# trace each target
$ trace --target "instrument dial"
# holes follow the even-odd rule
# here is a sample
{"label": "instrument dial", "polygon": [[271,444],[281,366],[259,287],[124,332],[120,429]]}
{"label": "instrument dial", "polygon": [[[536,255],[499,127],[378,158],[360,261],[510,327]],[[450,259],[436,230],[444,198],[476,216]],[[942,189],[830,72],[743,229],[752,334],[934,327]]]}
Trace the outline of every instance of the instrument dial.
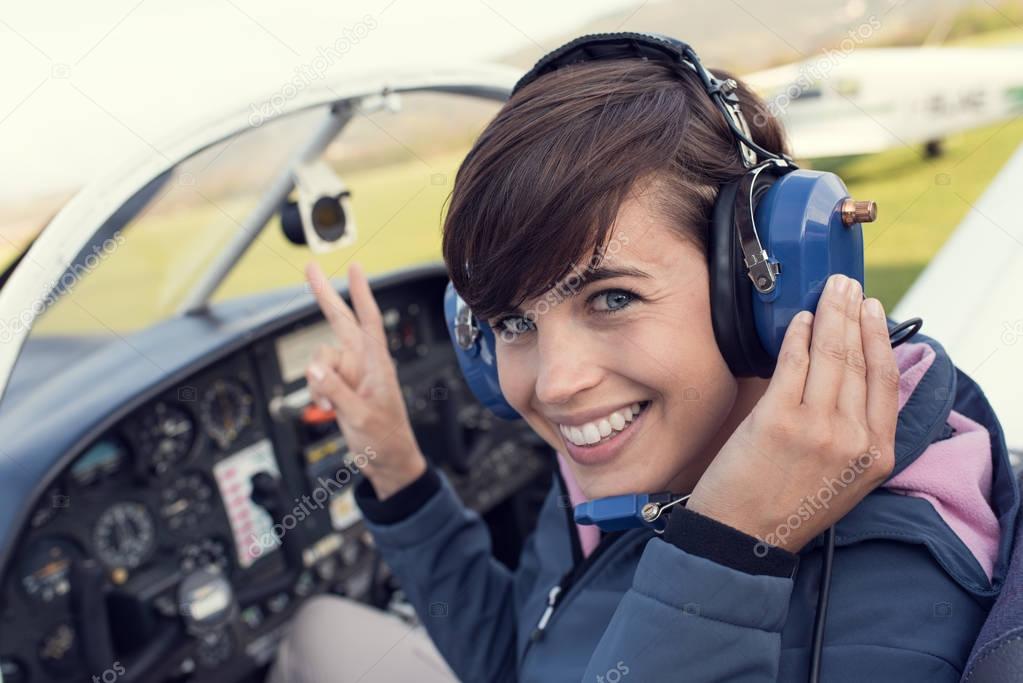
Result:
{"label": "instrument dial", "polygon": [[254,397],[247,387],[241,381],[230,379],[216,379],[204,394],[200,407],[200,417],[206,432],[221,449],[227,449],[252,421]]}
{"label": "instrument dial", "polygon": [[142,416],[138,438],[140,449],[147,470],[153,475],[162,476],[175,467],[186,462],[191,455],[196,439],[196,432],[193,418],[184,408],[165,401],[158,401]]}
{"label": "instrument dial", "polygon": [[220,538],[206,538],[199,542],[188,544],[182,548],[179,558],[179,565],[183,572],[190,572],[200,568],[212,566],[218,568],[225,574],[230,570],[230,560],[226,544]]}
{"label": "instrument dial", "polygon": [[136,502],[120,502],[109,507],[100,516],[93,531],[93,542],[97,556],[110,569],[132,569],[142,564],[154,549],[156,540],[153,520],[146,506]]}
{"label": "instrument dial", "polygon": [[182,531],[196,526],[211,510],[214,497],[213,487],[200,472],[188,472],[172,481],[161,493],[160,515],[171,531]]}
{"label": "instrument dial", "polygon": [[106,437],[97,442],[75,460],[70,469],[70,475],[73,482],[79,486],[86,487],[94,485],[116,474],[121,471],[128,459],[128,453],[122,441],[113,437]]}
{"label": "instrument dial", "polygon": [[79,560],[81,555],[76,546],[65,539],[43,538],[36,541],[29,547],[21,566],[22,576],[21,580],[22,586],[29,597],[47,603],[64,600],[70,591],[70,576],[73,563]]}

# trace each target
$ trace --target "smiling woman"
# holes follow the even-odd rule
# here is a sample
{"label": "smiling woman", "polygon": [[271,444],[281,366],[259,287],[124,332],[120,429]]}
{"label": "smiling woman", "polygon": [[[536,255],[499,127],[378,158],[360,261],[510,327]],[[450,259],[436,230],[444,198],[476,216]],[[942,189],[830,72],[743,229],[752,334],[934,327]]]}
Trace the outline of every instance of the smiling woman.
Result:
{"label": "smiling woman", "polygon": [[[711,325],[707,250],[712,206],[719,186],[746,171],[727,124],[695,76],[679,64],[627,59],[571,65],[523,87],[483,132],[459,169],[445,225],[443,251],[451,270],[452,283],[468,306],[495,330],[502,390],[509,402],[552,447],[567,454],[583,491],[591,498],[632,491],[691,490],[701,472],[766,388],[765,379],[732,377],[716,346]],[[739,82],[737,93],[755,142],[774,153],[787,153],[782,127],[751,91]],[[610,415],[620,408],[649,400],[651,408],[613,436]],[[617,453],[623,452],[632,462],[615,462]],[[729,78],[727,71],[711,70],[717,78]],[[576,406],[593,406],[583,414]]]}
{"label": "smiling woman", "polygon": [[[311,395],[332,407],[352,451],[371,445],[379,452],[355,494],[376,544],[431,637],[416,641],[436,681],[655,681],[747,681],[830,680],[958,681],[974,639],[1004,580],[1018,499],[996,418],[936,341],[920,335],[903,347],[877,299],[865,299],[860,280],[832,269],[787,325],[771,376],[736,368],[717,320],[719,231],[745,236],[745,215],[753,216],[756,173],[785,156],[784,134],[761,100],[722,71],[703,73],[691,48],[661,36],[625,33],[582,37],[543,58],[477,139],[458,172],[444,228],[443,251],[453,287],[466,304],[450,320],[457,352],[488,354],[490,345],[471,346],[492,331],[501,395],[551,449],[561,466],[515,572],[494,562],[487,525],[461,503],[448,480],[416,448],[384,342],[379,310],[360,268],[350,270],[353,313],[313,266],[308,280],[342,348],[324,347],[306,370]],[[337,629],[352,618],[352,605],[335,598],[304,612],[281,653],[274,680],[336,680]],[[576,526],[567,509],[599,499],[665,503],[664,491],[679,496],[664,528],[626,524],[601,531]],[[410,644],[400,626],[381,617],[345,643],[359,659],[384,636]],[[738,281],[763,293],[772,266],[758,243]],[[718,209],[750,173],[748,211],[721,222]],[[979,447],[951,429],[968,412],[977,431],[987,429],[996,448]],[[424,670],[408,652],[392,673]],[[949,476],[946,447],[970,474]],[[829,217],[845,207],[846,196],[825,208]],[[438,651],[451,671],[435,665]]]}

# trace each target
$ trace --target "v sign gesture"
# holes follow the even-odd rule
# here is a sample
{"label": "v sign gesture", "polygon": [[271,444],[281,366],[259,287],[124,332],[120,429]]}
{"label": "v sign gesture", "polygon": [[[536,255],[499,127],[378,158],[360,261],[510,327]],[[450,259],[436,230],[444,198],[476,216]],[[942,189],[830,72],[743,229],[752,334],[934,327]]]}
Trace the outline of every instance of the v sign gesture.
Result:
{"label": "v sign gesture", "polygon": [[306,267],[307,279],[320,308],[333,331],[336,345],[321,345],[305,371],[311,397],[322,405],[326,402],[335,411],[337,422],[352,453],[365,453],[370,456],[362,471],[372,484],[380,500],[384,499],[419,477],[426,470],[426,463],[413,434],[394,364],[388,349],[380,311],[361,267],[357,263],[349,267],[350,294],[355,309],[354,313],[338,294],[315,261]]}

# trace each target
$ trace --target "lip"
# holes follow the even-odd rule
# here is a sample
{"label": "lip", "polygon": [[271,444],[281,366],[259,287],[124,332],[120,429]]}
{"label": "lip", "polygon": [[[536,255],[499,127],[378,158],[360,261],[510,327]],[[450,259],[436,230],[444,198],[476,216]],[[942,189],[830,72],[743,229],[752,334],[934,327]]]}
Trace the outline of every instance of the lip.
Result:
{"label": "lip", "polygon": [[580,427],[589,422],[605,418],[611,414],[611,413],[636,403],[641,403],[648,399],[642,399],[625,403],[612,404],[606,407],[598,407],[582,413],[578,413],[570,417],[567,416],[563,417],[548,415],[548,419],[558,425],[575,426]]}
{"label": "lip", "polygon": [[614,459],[630,441],[634,439],[645,423],[646,417],[655,401],[651,401],[643,411],[632,420],[629,427],[612,438],[604,442],[591,446],[578,446],[570,441],[558,430],[566,449],[566,454],[576,462],[582,465],[590,466],[604,464]]}

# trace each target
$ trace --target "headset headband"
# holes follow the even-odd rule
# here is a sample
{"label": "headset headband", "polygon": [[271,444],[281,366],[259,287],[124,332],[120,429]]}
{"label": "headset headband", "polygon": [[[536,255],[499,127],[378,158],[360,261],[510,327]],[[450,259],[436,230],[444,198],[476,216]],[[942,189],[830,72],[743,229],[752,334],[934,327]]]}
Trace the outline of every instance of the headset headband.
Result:
{"label": "headset headband", "polygon": [[737,141],[741,159],[746,169],[755,167],[759,159],[775,159],[794,166],[792,158],[768,151],[752,141],[749,127],[740,109],[738,97],[736,93],[737,83],[732,79],[717,79],[703,65],[693,49],[687,44],[675,38],[654,33],[619,32],[584,35],[543,56],[531,70],[518,81],[511,92],[512,96],[522,88],[545,74],[569,65],[589,61],[635,58],[661,61],[683,65],[696,73],[714,104],[719,109]]}

